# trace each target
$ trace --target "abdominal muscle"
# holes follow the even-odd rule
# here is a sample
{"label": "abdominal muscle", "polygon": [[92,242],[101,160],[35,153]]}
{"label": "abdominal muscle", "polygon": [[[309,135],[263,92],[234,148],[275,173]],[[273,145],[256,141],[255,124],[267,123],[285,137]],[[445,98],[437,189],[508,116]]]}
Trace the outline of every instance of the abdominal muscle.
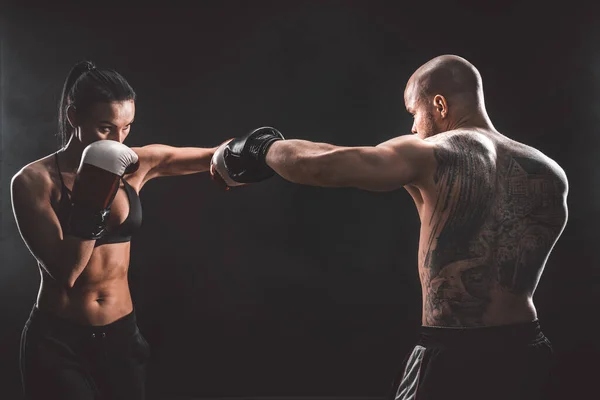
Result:
{"label": "abdominal muscle", "polygon": [[109,244],[95,248],[88,264],[77,279],[74,286],[70,290],[60,285],[41,267],[41,286],[38,294],[37,305],[39,309],[74,322],[86,325],[99,326],[109,324],[132,312],[133,308],[127,277],[130,255],[130,242]]}

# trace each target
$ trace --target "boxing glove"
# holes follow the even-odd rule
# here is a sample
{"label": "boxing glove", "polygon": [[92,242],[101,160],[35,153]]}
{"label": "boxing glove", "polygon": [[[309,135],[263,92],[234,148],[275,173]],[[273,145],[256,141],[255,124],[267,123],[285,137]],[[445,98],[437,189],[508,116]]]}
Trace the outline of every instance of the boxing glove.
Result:
{"label": "boxing glove", "polygon": [[136,168],[139,162],[137,154],[124,144],[110,140],[100,140],[91,144],[84,149],[73,187],[71,199],[71,211],[67,226],[67,233],[84,239],[100,239],[106,231],[106,226],[110,212],[110,207],[119,187],[121,177],[126,173]]}
{"label": "boxing glove", "polygon": [[249,183],[259,182],[268,178],[274,175],[274,171],[267,165],[265,160],[267,152],[270,146],[276,141],[284,139],[283,135],[276,129],[271,127],[262,127],[252,131],[243,137],[235,138],[228,142],[221,145],[215,152],[211,160],[211,174],[219,176],[228,187],[243,185]]}

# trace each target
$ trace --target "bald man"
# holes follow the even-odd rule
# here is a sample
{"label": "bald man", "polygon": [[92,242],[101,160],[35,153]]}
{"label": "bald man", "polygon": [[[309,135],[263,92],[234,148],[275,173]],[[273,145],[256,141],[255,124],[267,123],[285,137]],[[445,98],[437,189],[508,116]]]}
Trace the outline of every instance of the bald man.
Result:
{"label": "bald man", "polygon": [[413,134],[397,137],[373,147],[343,147],[300,140],[287,140],[274,128],[261,128],[225,144],[215,154],[211,169],[213,176],[232,186],[264,180],[275,173],[294,183],[326,187],[351,187],[374,191],[390,191],[404,187],[414,200],[421,221],[418,263],[423,302],[420,340],[406,359],[403,373],[396,383],[393,396],[396,400],[457,399],[535,399],[540,397],[552,361],[552,346],[541,330],[533,300],[533,296],[546,262],[567,221],[567,177],[559,165],[536,149],[508,138],[495,129],[486,111],[481,76],[473,65],[461,57],[446,55],[432,59],[417,70],[408,81],[404,94],[406,108],[414,117]]}

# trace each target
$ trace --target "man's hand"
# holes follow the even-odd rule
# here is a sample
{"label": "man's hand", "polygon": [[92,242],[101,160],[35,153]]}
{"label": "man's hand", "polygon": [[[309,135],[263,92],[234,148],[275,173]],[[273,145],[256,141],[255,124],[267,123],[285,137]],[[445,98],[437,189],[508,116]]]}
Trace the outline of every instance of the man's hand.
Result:
{"label": "man's hand", "polygon": [[221,145],[215,152],[211,160],[210,171],[211,175],[216,182],[228,189],[234,186],[240,186],[246,184],[259,182],[267,179],[274,175],[274,171],[266,164],[265,160],[267,152],[270,146],[276,141],[284,139],[283,135],[276,129],[271,127],[261,127],[240,138],[235,138]]}

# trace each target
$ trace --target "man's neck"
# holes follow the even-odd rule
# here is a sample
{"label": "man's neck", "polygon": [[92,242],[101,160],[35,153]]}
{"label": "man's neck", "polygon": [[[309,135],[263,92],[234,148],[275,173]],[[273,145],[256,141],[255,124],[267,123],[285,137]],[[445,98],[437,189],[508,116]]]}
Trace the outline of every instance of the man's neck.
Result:
{"label": "man's neck", "polygon": [[475,129],[479,129],[492,131],[496,131],[496,130],[487,114],[477,113],[466,115],[449,124],[448,130]]}

